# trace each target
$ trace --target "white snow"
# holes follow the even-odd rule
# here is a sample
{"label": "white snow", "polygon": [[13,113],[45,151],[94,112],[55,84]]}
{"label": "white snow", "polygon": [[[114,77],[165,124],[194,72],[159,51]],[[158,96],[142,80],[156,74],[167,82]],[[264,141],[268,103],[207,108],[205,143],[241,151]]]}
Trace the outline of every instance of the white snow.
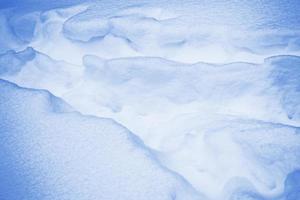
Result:
{"label": "white snow", "polygon": [[200,199],[199,194],[187,183],[177,175],[160,166],[149,149],[145,147],[140,139],[135,136],[126,129],[112,120],[103,118],[97,118],[90,116],[84,116],[74,111],[61,100],[45,91],[25,89],[4,81],[0,81],[0,93],[1,97],[0,116],[1,121],[0,130],[1,134],[0,145],[1,158],[0,169],[0,199],[52,199],[76,199],[80,200],[93,199],[134,199]]}
{"label": "white snow", "polygon": [[1,121],[0,132],[5,134],[1,142],[8,145],[1,147],[10,154],[2,156],[9,166],[1,165],[5,177],[21,175],[24,179],[17,178],[0,180],[0,196],[9,195],[8,199],[70,199],[193,199],[232,200],[299,200],[300,139],[299,135],[300,117],[300,45],[299,23],[295,19],[300,17],[299,5],[292,0],[286,2],[244,1],[173,1],[145,1],[138,2],[130,1],[85,1],[70,7],[49,2],[37,3],[29,9],[25,6],[0,9],[0,78],[29,89],[23,89],[4,81],[0,82]]}

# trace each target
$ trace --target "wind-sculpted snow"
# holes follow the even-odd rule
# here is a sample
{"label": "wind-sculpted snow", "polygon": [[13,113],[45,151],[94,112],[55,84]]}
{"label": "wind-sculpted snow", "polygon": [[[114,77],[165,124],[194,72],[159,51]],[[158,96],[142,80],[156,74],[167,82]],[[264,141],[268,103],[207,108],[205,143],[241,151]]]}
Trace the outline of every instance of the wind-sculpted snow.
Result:
{"label": "wind-sculpted snow", "polygon": [[281,94],[281,102],[287,113],[289,118],[294,119],[299,119],[300,115],[299,103],[300,95],[300,83],[299,79],[300,75],[300,57],[292,56],[284,56],[280,57],[276,57],[270,60],[270,64],[275,66],[271,73],[272,79],[274,80],[273,84],[277,87]]}
{"label": "wind-sculpted snow", "polygon": [[[285,21],[299,17],[299,6],[295,6],[291,9],[282,7],[281,9],[290,9],[286,16],[282,14],[279,8],[271,3],[275,10],[272,14],[279,19],[265,18],[263,13],[259,10],[248,13],[251,9],[258,7],[244,1],[245,5],[229,2],[227,6],[222,4],[218,5],[203,3],[188,2],[184,5],[164,1],[157,4],[153,1],[142,1],[138,4],[130,1],[126,2],[120,2],[100,1],[102,2],[86,3],[69,8],[48,10],[44,9],[39,10],[33,6],[32,11],[21,7],[4,9],[1,11],[2,41],[2,51],[12,48],[19,49],[26,43],[30,42],[34,48],[57,59],[61,59],[78,64],[84,54],[96,54],[101,57],[112,58],[135,56],[147,56],[162,57],[172,60],[191,63],[199,61],[216,62],[220,63],[237,61],[260,62],[266,57],[276,54],[288,54],[299,55],[299,23],[293,22],[295,29],[291,29]],[[239,6],[247,17],[241,18],[239,11],[231,15],[232,7]],[[220,9],[225,9],[217,14]],[[268,26],[262,25],[269,22]],[[60,47],[64,46],[64,52]],[[202,9],[200,13],[198,9]]]}
{"label": "wind-sculpted snow", "polygon": [[14,75],[21,71],[22,67],[28,62],[34,59],[35,57],[35,51],[31,48],[27,48],[26,50],[19,52],[18,53],[12,50],[0,55],[0,64],[1,62],[0,69],[0,74],[3,75]]}
{"label": "wind-sculpted snow", "polygon": [[[140,113],[150,114],[154,112],[150,100],[173,106],[190,106],[191,111],[197,107],[198,110],[211,109],[215,112],[238,115],[272,121],[293,124],[299,124],[299,83],[298,79],[299,75],[298,67],[300,58],[295,56],[284,56],[270,57],[262,64],[240,63],[234,63],[223,65],[216,65],[203,63],[189,64],[178,63],[160,58],[148,57],[140,57],[113,59],[108,60],[89,55],[83,56],[83,66],[72,65],[65,62],[54,60],[29,48],[21,52],[8,52],[0,57],[2,75],[1,77],[27,87],[47,89],[57,95],[62,96],[83,112],[98,115],[108,114],[110,118],[123,113],[122,109],[129,107]],[[92,104],[97,104],[99,111],[95,110]],[[125,109],[124,113],[132,112]],[[156,110],[160,112],[160,105]],[[6,63],[9,61],[16,64]],[[7,68],[8,64],[13,67]],[[256,106],[252,108],[254,102]],[[75,98],[79,96],[84,98]],[[92,97],[86,99],[86,96]]]}
{"label": "wind-sculpted snow", "polygon": [[80,66],[71,65],[62,61],[56,61],[41,53],[36,51],[31,48],[28,48],[20,52],[9,51],[6,54],[0,55],[0,72],[1,76],[14,82],[23,83],[23,86],[37,88],[48,88],[51,84],[54,94],[61,95],[74,85],[73,84],[79,80],[80,80],[80,75],[82,70]]}
{"label": "wind-sculpted snow", "polygon": [[[278,199],[282,196],[291,194],[289,192],[283,193],[285,187],[284,183],[288,174],[299,169],[299,151],[300,145],[299,128],[295,127],[249,119],[242,119],[226,115],[209,116],[211,115],[201,116],[198,114],[187,114],[176,118],[172,121],[172,125],[167,126],[163,129],[165,136],[157,136],[161,142],[160,147],[162,151],[160,154],[161,161],[172,169],[184,175],[198,189],[205,188],[205,191],[214,199],[221,199],[225,196],[232,200],[238,197],[239,193],[254,194],[261,197],[261,199]],[[294,188],[291,193],[298,189]],[[282,199],[289,199],[285,197]]]}
{"label": "wind-sculpted snow", "polygon": [[113,121],[108,119],[83,116],[73,111],[61,100],[44,91],[24,89],[4,81],[0,81],[0,117],[1,121],[0,130],[1,134],[0,145],[1,152],[0,163],[0,199],[60,199],[140,199],[200,199],[196,192],[182,179],[162,168],[156,161],[152,154],[137,137],[133,135],[126,129]]}
{"label": "wind-sculpted snow", "polygon": [[[1,156],[9,165],[1,165],[0,175],[11,179],[0,179],[0,199],[8,193],[7,199],[135,199],[197,199],[230,200],[300,200],[300,136],[300,28],[300,4],[296,0],[272,1],[222,1],[177,1],[157,0],[127,1],[55,1],[14,0],[0,6],[0,78],[6,80],[1,82],[1,119],[0,132],[6,136],[0,141],[4,144]],[[6,81],[12,82],[28,89],[20,88]],[[82,116],[78,112],[99,117]],[[52,96],[50,92],[63,100]]]}

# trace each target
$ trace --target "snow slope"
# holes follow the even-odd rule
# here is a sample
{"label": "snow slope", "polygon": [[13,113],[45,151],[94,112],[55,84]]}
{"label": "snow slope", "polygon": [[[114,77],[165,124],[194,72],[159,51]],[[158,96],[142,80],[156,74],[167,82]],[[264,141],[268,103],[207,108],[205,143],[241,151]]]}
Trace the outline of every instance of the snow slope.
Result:
{"label": "snow slope", "polygon": [[[225,1],[221,0],[207,1],[155,1],[66,1],[56,2],[27,0],[23,2],[15,0],[1,5],[0,18],[0,78],[7,81],[1,81],[1,133],[5,133],[12,142],[3,147],[9,154],[3,157],[9,164],[3,166],[2,175],[15,177],[18,172],[24,179],[4,179],[0,188],[0,195],[9,194],[8,199],[38,199],[42,196],[49,199],[171,199],[254,200],[299,200],[300,140],[299,136],[300,118],[300,20],[300,4],[295,0],[271,1]],[[21,89],[13,84],[32,89]],[[21,150],[15,149],[16,144],[20,146]],[[21,185],[17,189],[11,185]],[[6,145],[5,135],[2,141]],[[19,140],[20,135],[26,140]]]}
{"label": "snow slope", "polygon": [[162,167],[157,162],[152,153],[143,145],[142,141],[131,133],[125,128],[110,119],[98,118],[90,116],[83,116],[71,108],[60,99],[45,91],[20,88],[14,84],[0,80],[0,117],[1,121],[0,130],[1,134],[0,145],[1,152],[0,173],[0,199],[57,199],[61,200],[66,199],[154,199],[200,199],[196,192],[181,178]]}

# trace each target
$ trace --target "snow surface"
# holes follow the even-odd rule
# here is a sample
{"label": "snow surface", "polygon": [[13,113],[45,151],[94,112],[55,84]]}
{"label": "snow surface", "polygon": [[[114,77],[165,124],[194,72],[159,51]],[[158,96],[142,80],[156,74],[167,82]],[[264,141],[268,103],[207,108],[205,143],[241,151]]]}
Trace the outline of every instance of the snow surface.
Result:
{"label": "snow surface", "polygon": [[15,85],[5,81],[0,81],[1,104],[0,108],[1,124],[0,129],[1,135],[0,146],[1,154],[0,173],[1,177],[0,184],[0,199],[61,199],[153,199],[200,199],[190,185],[181,178],[160,166],[150,151],[143,145],[142,141],[123,127],[110,119],[83,116],[77,112],[72,111],[70,107],[61,100],[45,91],[20,88]]}
{"label": "snow surface", "polygon": [[209,1],[155,1],[86,1],[14,0],[0,2],[0,79],[0,131],[1,135],[0,178],[0,199],[16,200],[21,199],[201,199],[224,200],[300,200],[300,20],[300,4],[295,0],[271,1],[225,1],[221,0]]}

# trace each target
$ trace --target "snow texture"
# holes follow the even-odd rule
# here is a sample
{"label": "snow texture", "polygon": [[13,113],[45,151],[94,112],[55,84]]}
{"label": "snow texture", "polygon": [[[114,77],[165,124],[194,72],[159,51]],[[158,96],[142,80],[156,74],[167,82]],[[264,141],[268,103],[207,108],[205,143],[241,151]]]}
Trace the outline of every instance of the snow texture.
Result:
{"label": "snow texture", "polygon": [[182,199],[241,200],[300,200],[300,4],[297,0],[270,1],[262,0],[247,1],[201,0],[174,1],[164,0],[119,1],[77,0],[51,1],[23,0],[2,0],[0,7],[0,199],[8,200],[31,199],[73,199],[77,200],[98,199]]}
{"label": "snow texture", "polygon": [[0,128],[1,136],[0,144],[1,156],[0,173],[1,177],[0,184],[0,199],[57,199],[61,200],[66,199],[164,199],[199,199],[196,192],[181,178],[160,166],[150,151],[143,145],[142,141],[120,125],[109,119],[84,116],[75,111],[60,99],[45,91],[20,88],[13,84],[0,80],[1,104],[0,108],[1,124]]}

